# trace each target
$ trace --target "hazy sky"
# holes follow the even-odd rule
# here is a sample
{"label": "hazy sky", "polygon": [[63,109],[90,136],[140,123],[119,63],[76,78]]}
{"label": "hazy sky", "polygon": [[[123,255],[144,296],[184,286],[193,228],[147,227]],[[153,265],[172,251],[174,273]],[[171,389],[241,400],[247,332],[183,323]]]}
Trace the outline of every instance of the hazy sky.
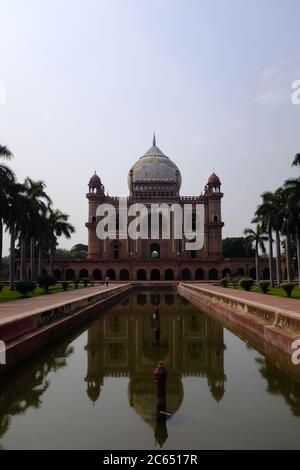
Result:
{"label": "hazy sky", "polygon": [[21,181],[28,175],[36,179],[44,179],[56,206],[70,214],[76,233],[71,242],[62,241],[61,246],[68,247],[78,242],[87,242],[87,231],[84,225],[87,218],[87,182],[96,169],[110,195],[128,195],[127,176],[130,167],[151,145],[153,130],[157,135],[157,144],[180,168],[183,181],[181,193],[187,195],[200,194],[214,168],[221,179],[225,196],[223,202],[224,236],[239,236],[249,224],[262,191],[275,189],[286,178],[298,173],[290,167],[292,158],[300,149],[300,107],[291,103],[291,82],[300,78],[299,21],[300,15],[300,0],[32,0],[0,0],[0,82],[6,86],[6,104],[0,105],[0,143],[9,146],[15,155],[12,166]]}

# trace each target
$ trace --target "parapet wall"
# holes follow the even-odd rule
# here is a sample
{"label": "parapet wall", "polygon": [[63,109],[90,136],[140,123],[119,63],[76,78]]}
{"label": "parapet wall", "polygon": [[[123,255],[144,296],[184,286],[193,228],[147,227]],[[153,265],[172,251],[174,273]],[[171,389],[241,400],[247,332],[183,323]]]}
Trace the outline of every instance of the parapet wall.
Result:
{"label": "parapet wall", "polygon": [[24,359],[34,352],[51,342],[57,339],[82,323],[91,319],[92,315],[101,312],[102,308],[106,308],[111,306],[118,302],[128,295],[132,288],[130,284],[124,284],[100,291],[95,291],[95,288],[87,289],[87,295],[79,295],[73,299],[68,301],[62,301],[48,307],[29,311],[21,315],[17,315],[10,320],[0,321],[0,337],[6,346],[6,365],[0,365],[0,374]]}
{"label": "parapet wall", "polygon": [[288,354],[293,354],[292,344],[296,339],[300,339],[300,315],[296,313],[265,304],[256,302],[240,297],[232,296],[224,289],[224,293],[210,290],[208,286],[203,286],[181,283],[178,287],[178,291],[182,296],[196,304],[203,312],[212,316],[224,323],[224,320],[229,323],[257,336]]}

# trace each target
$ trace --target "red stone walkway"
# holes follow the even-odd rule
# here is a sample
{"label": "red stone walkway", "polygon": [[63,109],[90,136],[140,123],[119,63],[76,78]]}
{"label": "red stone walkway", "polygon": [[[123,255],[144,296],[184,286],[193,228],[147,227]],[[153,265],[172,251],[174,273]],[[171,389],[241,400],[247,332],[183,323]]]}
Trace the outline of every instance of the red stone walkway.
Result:
{"label": "red stone walkway", "polygon": [[21,299],[0,303],[0,324],[2,324],[9,320],[12,320],[28,316],[37,311],[41,311],[46,308],[59,306],[70,301],[74,301],[101,292],[109,291],[117,287],[121,287],[121,284],[112,284],[108,287],[101,285],[93,287],[81,288],[77,290],[56,293],[34,297],[33,298]]}
{"label": "red stone walkway", "polygon": [[192,287],[196,287],[203,288],[208,291],[227,296],[233,297],[237,299],[251,301],[262,305],[266,305],[273,308],[288,311],[294,313],[300,313],[300,300],[296,299],[292,299],[271,295],[252,292],[248,292],[230,288],[224,288],[203,283],[199,284],[194,283],[192,284],[188,284]]}

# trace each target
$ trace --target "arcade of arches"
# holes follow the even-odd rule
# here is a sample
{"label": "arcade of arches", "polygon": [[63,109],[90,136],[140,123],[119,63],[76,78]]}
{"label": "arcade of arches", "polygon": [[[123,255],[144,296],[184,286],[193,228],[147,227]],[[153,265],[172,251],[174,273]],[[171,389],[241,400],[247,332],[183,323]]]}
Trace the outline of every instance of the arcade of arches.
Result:
{"label": "arcade of arches", "polygon": [[[95,267],[94,264],[86,268],[80,268],[80,266],[68,267],[68,263],[66,259],[65,266],[60,266],[55,269],[55,276],[58,281],[65,279],[69,281],[76,279],[88,278],[92,281],[99,282],[104,281],[107,275],[111,281],[204,281],[216,281],[228,275],[249,276],[255,278],[255,267],[251,267],[247,271],[243,268],[235,267],[231,268],[227,267],[218,266],[210,268],[197,266],[193,267],[187,266],[182,266],[179,270],[177,266],[173,267],[159,263],[157,267],[150,266],[144,267],[137,267],[134,271],[119,264],[113,267],[107,265],[100,268]],[[268,279],[269,271],[268,267],[264,266],[261,272],[262,279]]]}

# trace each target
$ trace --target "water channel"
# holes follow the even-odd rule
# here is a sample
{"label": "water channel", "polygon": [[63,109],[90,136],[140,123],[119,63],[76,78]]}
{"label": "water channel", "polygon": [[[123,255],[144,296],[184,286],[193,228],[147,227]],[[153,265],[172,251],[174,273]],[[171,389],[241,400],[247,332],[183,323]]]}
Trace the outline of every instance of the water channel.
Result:
{"label": "water channel", "polygon": [[[0,378],[0,449],[179,449],[300,448],[300,371],[277,366],[286,363],[275,356],[267,357],[251,345],[251,341],[225,328],[216,320],[207,316],[178,294],[165,292],[158,294],[146,292],[133,294],[98,317],[87,326],[41,351]],[[167,369],[165,413],[159,411],[154,371],[160,359]]]}

